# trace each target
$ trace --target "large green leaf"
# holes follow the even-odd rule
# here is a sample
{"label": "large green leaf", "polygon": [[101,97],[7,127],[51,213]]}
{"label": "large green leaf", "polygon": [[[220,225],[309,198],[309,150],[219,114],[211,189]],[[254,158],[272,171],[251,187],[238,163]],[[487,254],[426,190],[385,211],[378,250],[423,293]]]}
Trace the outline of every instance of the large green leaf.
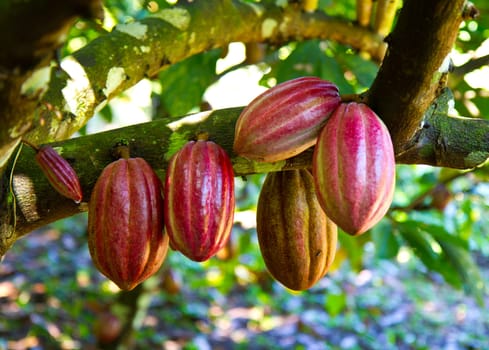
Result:
{"label": "large green leaf", "polygon": [[173,65],[160,73],[159,78],[162,86],[161,101],[164,105],[170,116],[179,116],[187,114],[190,110],[200,105],[203,95],[206,90],[216,79],[216,74],[215,69],[217,60],[220,56],[220,49],[216,49],[211,51],[196,55]]}
{"label": "large green leaf", "polygon": [[479,304],[483,305],[484,301],[483,299],[486,291],[486,288],[478,267],[474,261],[468,250],[462,248],[449,242],[438,240],[438,242],[442,248],[445,255],[450,264],[455,268],[462,280],[463,286],[467,293],[475,297]]}
{"label": "large green leaf", "polygon": [[354,92],[353,88],[345,78],[343,70],[336,60],[336,59],[327,55],[324,49],[321,48],[321,42],[317,40],[312,40],[298,43],[293,51],[286,59],[275,64],[272,68],[272,71],[265,78],[274,76],[279,83],[303,76],[317,76],[323,79],[331,81],[337,85],[341,94],[348,94]]}
{"label": "large green leaf", "polygon": [[470,255],[468,242],[460,237],[450,233],[442,226],[436,225],[410,220],[399,224],[398,228],[401,235],[414,252],[428,268],[441,274],[447,282],[456,287],[464,287],[465,291],[475,297],[479,303],[483,303],[483,296],[486,289],[478,267]]}
{"label": "large green leaf", "polygon": [[362,89],[370,87],[372,83],[376,76],[379,67],[373,62],[365,59],[350,50],[338,45],[336,52],[335,58],[343,67],[344,71],[351,71],[355,76],[360,86],[359,88]]}
{"label": "large green leaf", "polygon": [[402,224],[414,227],[423,232],[427,233],[431,236],[437,241],[441,241],[449,243],[462,249],[468,250],[469,246],[467,241],[455,235],[449,233],[444,227],[439,225],[429,224],[422,222],[412,220],[408,220]]}
{"label": "large green leaf", "polygon": [[428,269],[436,271],[440,271],[439,260],[439,255],[433,248],[432,243],[433,241],[430,236],[426,233],[418,229],[419,228],[411,223],[401,222],[403,223],[398,223],[397,227],[398,231],[404,240],[416,255],[424,264]]}

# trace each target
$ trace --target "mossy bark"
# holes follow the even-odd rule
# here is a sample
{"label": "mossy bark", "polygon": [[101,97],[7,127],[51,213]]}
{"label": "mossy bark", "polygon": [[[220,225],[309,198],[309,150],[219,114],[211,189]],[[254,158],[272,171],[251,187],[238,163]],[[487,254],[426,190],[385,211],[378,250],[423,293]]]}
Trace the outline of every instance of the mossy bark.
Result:
{"label": "mossy bark", "polygon": [[[0,97],[10,95],[9,100],[0,105],[0,122],[7,127],[0,130],[0,169],[11,154],[19,138],[23,137],[35,143],[51,142],[68,138],[91,118],[94,112],[114,96],[134,85],[144,78],[153,77],[162,69],[195,54],[217,47],[224,47],[231,42],[266,42],[277,44],[313,38],[330,39],[369,53],[380,60],[385,51],[385,44],[380,36],[364,28],[359,27],[344,19],[327,17],[323,12],[304,13],[298,4],[282,8],[270,3],[264,4],[251,4],[236,0],[207,0],[205,1],[185,2],[169,9],[164,9],[150,17],[125,25],[119,25],[113,31],[94,40],[52,69],[49,81],[36,85],[26,93],[21,92],[23,84],[36,73],[33,68],[28,70],[20,77],[7,76],[6,85],[0,85]],[[54,53],[54,47],[51,52],[37,68],[45,69]],[[18,17],[17,22],[24,23]]]}

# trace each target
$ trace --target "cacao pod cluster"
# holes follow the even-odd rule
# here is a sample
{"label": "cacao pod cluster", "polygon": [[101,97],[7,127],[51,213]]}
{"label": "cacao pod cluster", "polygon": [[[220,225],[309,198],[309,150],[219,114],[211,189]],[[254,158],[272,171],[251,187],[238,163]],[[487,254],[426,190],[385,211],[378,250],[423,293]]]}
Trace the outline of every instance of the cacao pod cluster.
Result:
{"label": "cacao pod cluster", "polygon": [[[335,257],[339,227],[348,234],[357,235],[366,232],[384,216],[392,201],[395,183],[395,164],[393,146],[388,130],[381,120],[365,103],[342,102],[338,89],[333,83],[314,77],[301,77],[278,85],[261,94],[245,108],[236,123],[234,149],[236,154],[254,161],[277,162],[295,156],[314,145],[312,170],[289,170],[268,174],[259,195],[257,210],[257,236],[263,259],[271,275],[286,287],[293,290],[305,290],[317,283],[329,270]],[[92,191],[88,208],[88,246],[95,267],[123,290],[130,290],[160,270],[170,247],[192,260],[202,262],[216,255],[229,241],[233,223],[235,203],[233,165],[223,148],[201,135],[194,141],[189,141],[169,160],[164,183],[160,180],[149,164],[142,158],[130,158],[127,150],[103,169]],[[77,175],[67,161],[50,148],[41,148],[35,157],[51,184],[63,195],[78,202],[83,198]]]}
{"label": "cacao pod cluster", "polygon": [[260,95],[245,108],[236,123],[234,149],[237,154],[250,160],[270,162],[285,160],[314,145],[312,175],[306,170],[286,171],[268,174],[262,188],[257,209],[257,233],[262,255],[270,274],[285,286],[295,291],[309,288],[325,275],[334,259],[337,239],[337,226],[350,235],[363,234],[381,220],[389,208],[393,198],[395,183],[395,162],[392,141],[388,130],[382,121],[366,104],[354,102],[342,102],[338,89],[333,83],[314,77],[302,77],[279,84]]}
{"label": "cacao pod cluster", "polygon": [[211,141],[200,139],[196,141],[190,141],[170,159],[164,185],[159,179],[154,171],[144,159],[124,157],[107,165],[96,182],[90,198],[88,217],[88,246],[94,265],[106,276],[124,290],[130,290],[157,272],[165,259],[169,246],[191,259],[198,262],[206,260],[213,256],[225,245],[230,237],[234,213],[234,172],[228,155],[220,146]]}

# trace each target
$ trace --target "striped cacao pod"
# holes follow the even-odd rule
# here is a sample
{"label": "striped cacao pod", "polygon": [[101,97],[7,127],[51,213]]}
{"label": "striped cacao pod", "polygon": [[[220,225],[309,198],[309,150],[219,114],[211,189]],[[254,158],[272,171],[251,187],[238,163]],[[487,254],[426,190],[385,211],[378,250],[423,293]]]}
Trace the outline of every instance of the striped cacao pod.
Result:
{"label": "striped cacao pod", "polygon": [[90,253],[95,266],[106,276],[124,290],[131,290],[156,272],[160,267],[165,259],[168,248],[168,237],[163,230],[163,212],[162,187],[161,182],[149,164],[143,158],[121,158],[105,167],[93,188],[89,204],[88,219],[88,244]]}
{"label": "striped cacao pod", "polygon": [[77,203],[80,203],[82,199],[82,192],[78,176],[72,166],[50,146],[42,146],[37,152],[35,158],[37,163],[53,188],[62,195],[73,200]]}
{"label": "striped cacao pod", "polygon": [[170,244],[173,249],[177,250],[190,259],[198,262],[207,260],[224,247],[230,236],[234,217],[235,198],[234,193],[234,174],[231,162],[225,151],[218,145],[211,141],[198,140],[189,142],[170,159],[166,173],[164,207],[166,229],[170,239]]}
{"label": "striped cacao pod", "polygon": [[310,288],[326,274],[334,259],[337,245],[337,227],[325,214],[321,208],[316,196],[312,176],[308,170],[292,170],[267,174],[267,176],[260,193],[257,210],[257,233],[261,253],[265,263],[271,275],[286,287],[293,290],[304,290]]}
{"label": "striped cacao pod", "polygon": [[395,161],[392,141],[388,130],[380,118],[365,104],[351,102],[341,104],[328,121],[319,136],[313,156],[313,174],[319,201],[326,214],[343,230],[352,235],[357,235],[366,231],[376,224],[385,214],[389,208],[393,198],[395,183]]}
{"label": "striped cacao pod", "polygon": [[302,77],[282,83],[266,91],[253,100],[243,111],[236,122],[235,132],[234,151],[239,155],[252,160],[270,162],[287,159],[300,153],[315,144],[319,133],[328,118],[341,101],[337,87],[332,83],[316,77]]}

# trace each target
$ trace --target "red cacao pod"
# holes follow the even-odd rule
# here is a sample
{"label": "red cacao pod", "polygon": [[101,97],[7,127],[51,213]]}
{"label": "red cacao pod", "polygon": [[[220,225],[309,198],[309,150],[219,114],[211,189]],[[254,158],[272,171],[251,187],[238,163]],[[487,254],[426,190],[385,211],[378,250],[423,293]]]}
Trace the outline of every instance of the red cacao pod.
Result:
{"label": "red cacao pod", "polygon": [[319,136],[313,156],[313,174],[315,181],[315,186],[319,201],[326,214],[341,228],[346,232],[352,235],[362,234],[376,224],[386,213],[392,201],[395,184],[395,162],[393,146],[388,130],[379,117],[365,104],[352,102],[341,104],[328,121]]}
{"label": "red cacao pod", "polygon": [[218,145],[211,141],[198,140],[189,142],[170,159],[166,175],[164,207],[166,229],[170,239],[170,244],[172,248],[179,251],[190,259],[196,261],[205,261],[218,252],[226,243],[230,236],[234,215],[235,198],[234,193],[234,174],[231,162],[225,151]]}
{"label": "red cacao pod", "polygon": [[236,122],[235,132],[234,151],[239,155],[252,160],[267,162],[283,160],[298,154],[315,144],[318,134],[330,115],[341,102],[337,87],[332,83],[316,77],[302,77],[282,83],[266,91],[253,100],[243,111]]}
{"label": "red cacao pod", "polygon": [[35,158],[37,163],[53,188],[62,195],[73,200],[77,203],[80,203],[82,199],[82,192],[78,176],[72,166],[50,146],[42,146],[37,152]]}
{"label": "red cacao pod", "polygon": [[293,290],[304,290],[310,288],[326,274],[334,259],[337,243],[337,226],[325,215],[316,197],[312,175],[306,170],[293,170],[268,174],[261,190],[258,202],[257,213],[257,233],[261,253],[268,269],[272,276],[286,287]]}
{"label": "red cacao pod", "polygon": [[90,253],[95,266],[106,276],[124,290],[131,290],[158,270],[165,258],[168,248],[168,237],[163,230],[163,215],[162,186],[160,180],[147,162],[141,158],[130,158],[116,160],[104,168],[93,189],[89,205],[88,220],[88,244]]}

